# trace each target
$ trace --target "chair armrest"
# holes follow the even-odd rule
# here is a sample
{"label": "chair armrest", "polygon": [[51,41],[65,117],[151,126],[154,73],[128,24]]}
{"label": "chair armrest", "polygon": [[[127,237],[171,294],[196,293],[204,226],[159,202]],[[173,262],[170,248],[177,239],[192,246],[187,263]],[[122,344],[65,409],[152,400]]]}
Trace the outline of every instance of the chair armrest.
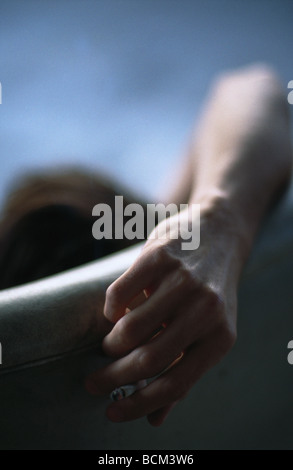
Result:
{"label": "chair armrest", "polygon": [[2,366],[0,366],[0,374],[8,368],[26,365],[30,362],[48,360],[73,351],[77,349],[87,348],[100,341],[109,329],[110,325],[103,316],[103,310],[106,288],[131,265],[137,257],[141,249],[141,244],[134,247],[78,268],[51,277],[46,279],[0,292],[0,342],[2,346]]}

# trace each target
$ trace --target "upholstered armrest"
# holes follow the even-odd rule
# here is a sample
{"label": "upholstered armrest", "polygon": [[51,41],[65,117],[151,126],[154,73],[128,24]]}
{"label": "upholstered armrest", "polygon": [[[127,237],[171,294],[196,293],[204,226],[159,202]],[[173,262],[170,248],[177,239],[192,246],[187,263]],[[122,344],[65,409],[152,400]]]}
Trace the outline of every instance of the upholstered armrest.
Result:
{"label": "upholstered armrest", "polygon": [[31,362],[36,362],[50,359],[77,350],[93,346],[104,336],[109,326],[103,315],[104,298],[107,287],[131,265],[138,255],[141,249],[141,244],[137,246],[106,258],[49,278],[19,287],[0,292],[0,341],[2,345],[2,367],[0,367],[0,374],[8,368],[26,365]]}
{"label": "upholstered armrest", "polygon": [[292,448],[292,429],[293,417],[292,398],[293,368],[287,362],[287,344],[293,337],[293,292],[292,288],[293,258],[293,199],[291,190],[281,201],[264,223],[242,278],[239,294],[239,336],[236,346],[223,362],[208,373],[194,388],[187,399],[176,408],[165,426],[155,431],[144,420],[120,425],[112,424],[103,416],[108,397],[91,397],[86,393],[83,383],[88,372],[102,366],[106,360],[96,347],[108,326],[102,315],[105,288],[133,263],[140,250],[139,246],[94,263],[42,281],[0,293],[0,341],[2,345],[3,363],[0,367],[0,448],[5,449],[226,449]]}

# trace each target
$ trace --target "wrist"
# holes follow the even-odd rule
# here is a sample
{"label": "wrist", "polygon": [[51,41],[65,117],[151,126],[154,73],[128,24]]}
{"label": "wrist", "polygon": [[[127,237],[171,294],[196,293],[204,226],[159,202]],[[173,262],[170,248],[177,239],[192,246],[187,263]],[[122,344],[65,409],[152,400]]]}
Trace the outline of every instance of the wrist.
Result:
{"label": "wrist", "polygon": [[200,204],[201,212],[201,228],[204,229],[206,227],[211,234],[218,240],[221,239],[221,243],[227,243],[231,250],[234,249],[235,253],[239,259],[240,265],[243,265],[250,251],[253,239],[254,231],[245,219],[245,218],[233,203],[232,199],[224,191],[213,189],[200,194],[193,193],[190,203],[196,204]]}

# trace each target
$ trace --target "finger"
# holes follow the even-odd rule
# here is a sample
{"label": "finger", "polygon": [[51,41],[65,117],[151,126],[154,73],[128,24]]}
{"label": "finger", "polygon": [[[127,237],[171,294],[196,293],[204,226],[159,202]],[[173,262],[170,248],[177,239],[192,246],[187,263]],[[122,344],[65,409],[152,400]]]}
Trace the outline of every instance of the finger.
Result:
{"label": "finger", "polygon": [[139,307],[140,306],[146,301],[147,297],[147,296],[144,290],[130,302],[127,308],[128,308],[129,311],[134,310],[134,309]]}
{"label": "finger", "polygon": [[106,300],[104,310],[104,314],[108,320],[115,324],[125,313],[126,309],[137,296],[160,278],[161,269],[154,269],[154,258],[149,253],[144,255],[143,255],[118,279],[108,288],[106,295]]}
{"label": "finger", "polygon": [[[141,345],[126,356],[116,361],[104,368],[92,374],[88,379],[88,390],[94,394],[105,394],[122,385],[130,383],[134,383],[139,380],[156,376],[167,368],[178,357],[201,337],[207,336],[205,322],[202,324],[194,313],[195,307],[191,298],[189,309],[187,305],[184,320],[175,309],[174,314],[175,317],[172,322],[150,341]],[[201,299],[198,299],[198,305],[201,306]],[[187,317],[188,321],[184,321]],[[116,325],[118,326],[121,321]]]}
{"label": "finger", "polygon": [[144,389],[136,393],[130,397],[110,405],[107,410],[107,415],[110,420],[114,422],[131,421],[153,413],[184,398],[190,389],[201,377],[207,370],[217,363],[219,359],[212,341],[209,340],[194,346],[186,353],[183,360],[178,362],[175,366],[159,377]]}
{"label": "finger", "polygon": [[[165,321],[170,322],[177,313],[179,305],[182,303],[182,298],[185,294],[184,287],[177,279],[177,272],[170,274],[162,283],[156,292],[150,297],[139,307],[129,312],[119,320],[108,335],[103,339],[103,348],[106,354],[112,357],[120,357],[128,353],[133,349],[149,340]],[[178,315],[178,323],[182,322],[182,315]],[[189,308],[187,303],[186,308]],[[192,310],[194,313],[194,306]]]}
{"label": "finger", "polygon": [[[133,383],[139,380],[156,376],[167,368],[180,354],[202,338],[207,337],[210,330],[210,319],[212,315],[215,321],[218,313],[213,310],[214,302],[204,302],[200,296],[194,304],[193,296],[186,305],[183,320],[181,312],[181,305],[179,305],[180,311],[174,309],[174,317],[162,331],[147,343],[141,345],[126,356],[106,367],[94,373],[91,377],[92,384],[91,388],[93,393],[101,394],[108,393],[115,388],[128,383]],[[220,354],[221,348],[221,344],[218,347],[218,354]],[[213,328],[217,331],[218,325]]]}
{"label": "finger", "polygon": [[143,379],[151,378],[161,373],[166,369],[177,359],[182,356],[182,343],[175,339],[176,333],[166,335],[167,329],[150,342],[136,349],[126,356],[95,372],[88,377],[86,381],[86,388],[92,395],[101,395],[108,394],[115,389],[123,385],[135,383]]}
{"label": "finger", "polygon": [[177,401],[169,405],[164,407],[152,413],[147,416],[148,421],[152,426],[157,427],[162,425],[166,420],[168,416],[171,412],[178,402]]}

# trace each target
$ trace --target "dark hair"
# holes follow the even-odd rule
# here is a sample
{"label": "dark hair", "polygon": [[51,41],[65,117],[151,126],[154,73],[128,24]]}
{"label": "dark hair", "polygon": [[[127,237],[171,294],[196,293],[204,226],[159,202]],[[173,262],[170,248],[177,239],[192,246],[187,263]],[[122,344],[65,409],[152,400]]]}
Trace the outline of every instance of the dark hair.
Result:
{"label": "dark hair", "polygon": [[130,246],[136,242],[125,239],[119,240],[102,240],[98,241],[93,238],[92,231],[94,220],[92,216],[92,208],[99,203],[104,203],[110,205],[114,216],[115,200],[115,195],[124,195],[124,206],[132,202],[140,203],[144,206],[144,202],[136,200],[104,177],[76,169],[35,174],[21,179],[10,193],[3,209],[2,219],[0,223],[0,290],[26,283],[55,274],[103,257]]}

